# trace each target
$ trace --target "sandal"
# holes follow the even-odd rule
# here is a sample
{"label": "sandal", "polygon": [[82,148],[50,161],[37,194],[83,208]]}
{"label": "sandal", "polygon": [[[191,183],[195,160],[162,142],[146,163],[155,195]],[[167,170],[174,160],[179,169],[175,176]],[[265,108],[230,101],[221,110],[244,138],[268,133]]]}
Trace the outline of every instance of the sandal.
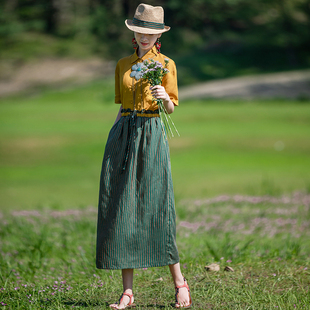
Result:
{"label": "sandal", "polygon": [[[175,297],[176,301],[175,306],[175,308],[190,308],[192,305],[192,301],[190,291],[190,289],[187,282],[185,278],[184,279],[184,284],[180,286],[176,286],[175,289],[176,290]],[[188,291],[189,297],[189,304],[188,304],[185,306],[181,306],[178,301],[179,289],[185,287],[186,287]]]}
{"label": "sandal", "polygon": [[119,305],[120,305],[124,297],[124,295],[128,296],[130,299],[129,303],[123,308],[120,308],[122,309],[124,309],[133,307],[137,306],[133,303],[133,294],[126,293],[124,292],[121,297],[118,303],[119,304],[115,304],[116,305],[115,307],[113,304],[109,306],[110,308],[115,309],[119,309],[119,308],[116,307],[117,306]]}

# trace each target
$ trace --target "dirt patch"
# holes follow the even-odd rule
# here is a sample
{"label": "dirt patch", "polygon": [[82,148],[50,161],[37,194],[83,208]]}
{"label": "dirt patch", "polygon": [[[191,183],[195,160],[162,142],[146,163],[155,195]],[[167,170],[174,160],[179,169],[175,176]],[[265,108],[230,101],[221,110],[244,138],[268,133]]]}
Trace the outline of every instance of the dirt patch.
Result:
{"label": "dirt patch", "polygon": [[176,139],[169,139],[169,145],[171,149],[175,150],[179,150],[186,149],[194,145],[195,144],[193,140],[194,139],[179,137]]}
{"label": "dirt patch", "polygon": [[[49,86],[60,87],[65,85],[82,84],[93,80],[115,75],[114,72],[116,63],[112,61],[105,61],[99,58],[86,59],[88,60],[64,59],[46,59],[21,65],[17,67],[7,62],[0,62],[0,97],[3,97],[33,90],[39,87]],[[243,98],[247,99],[260,98],[293,98],[310,99],[310,70],[295,71],[240,77],[211,81],[180,88],[179,96],[181,100],[187,99],[204,98]]]}
{"label": "dirt patch", "polygon": [[105,61],[99,58],[94,58],[85,60],[67,59],[47,59],[29,63],[16,67],[8,62],[4,62],[0,63],[0,97],[6,96],[22,92],[44,86],[58,86],[74,84],[82,84],[92,80],[103,78],[114,74],[115,66],[115,62],[111,61]]}
{"label": "dirt patch", "polygon": [[58,136],[55,136],[47,138],[30,137],[32,138],[15,139],[7,141],[6,141],[4,149],[15,150],[16,152],[23,151],[37,151],[41,149],[52,148],[66,144],[68,142],[65,138]]}
{"label": "dirt patch", "polygon": [[310,99],[310,70],[303,70],[301,71],[296,71],[249,76],[239,77],[219,80],[202,83],[191,86],[181,88],[179,93],[180,99],[209,98],[243,98],[247,99],[262,98],[291,98]]}

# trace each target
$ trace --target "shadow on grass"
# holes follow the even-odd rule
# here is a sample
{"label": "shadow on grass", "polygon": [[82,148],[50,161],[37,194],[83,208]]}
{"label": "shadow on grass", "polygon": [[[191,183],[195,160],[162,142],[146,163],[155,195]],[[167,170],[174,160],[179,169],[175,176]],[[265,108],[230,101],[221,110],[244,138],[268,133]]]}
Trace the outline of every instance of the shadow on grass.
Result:
{"label": "shadow on grass", "polygon": [[[141,307],[150,308],[155,308],[162,309],[166,308],[165,306],[161,305],[147,304],[149,305],[141,305]],[[174,304],[170,304],[171,307],[174,308]]]}
{"label": "shadow on grass", "polygon": [[64,301],[63,304],[68,306],[72,306],[85,307],[92,307],[101,306],[101,307],[105,306],[107,308],[109,307],[109,303],[107,302],[86,302],[80,301],[76,302],[71,300],[69,301]]}
{"label": "shadow on grass", "polygon": [[[69,306],[87,307],[95,307],[99,306],[108,308],[109,310],[109,303],[107,302],[102,302],[104,303],[98,302],[86,302],[80,301],[76,302],[71,300],[69,301],[64,301],[63,304]],[[163,305],[149,304],[136,304],[136,306],[134,307],[140,308],[138,307],[147,308],[151,308],[162,309],[167,308]],[[171,302],[170,307],[174,308],[174,303],[172,303]]]}

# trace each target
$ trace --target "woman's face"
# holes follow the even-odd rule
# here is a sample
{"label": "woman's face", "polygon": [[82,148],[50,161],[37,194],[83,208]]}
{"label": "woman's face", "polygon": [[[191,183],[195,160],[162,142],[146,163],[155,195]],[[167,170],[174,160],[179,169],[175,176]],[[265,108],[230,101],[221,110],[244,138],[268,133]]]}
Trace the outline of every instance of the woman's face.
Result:
{"label": "woman's face", "polygon": [[136,32],[134,32],[134,35],[140,50],[140,51],[145,53],[146,52],[150,50],[154,45],[157,39],[157,38],[161,37],[161,34],[144,34]]}

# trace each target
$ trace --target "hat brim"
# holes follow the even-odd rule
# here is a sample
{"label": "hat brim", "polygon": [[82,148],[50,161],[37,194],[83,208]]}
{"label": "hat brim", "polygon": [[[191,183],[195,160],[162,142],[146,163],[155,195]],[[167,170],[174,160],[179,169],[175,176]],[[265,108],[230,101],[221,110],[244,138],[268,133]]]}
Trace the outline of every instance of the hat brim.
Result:
{"label": "hat brim", "polygon": [[147,34],[158,34],[166,32],[170,30],[170,27],[168,26],[164,26],[164,29],[155,29],[143,27],[134,26],[132,23],[132,20],[127,19],[126,21],[125,19],[125,24],[129,30],[140,33]]}

